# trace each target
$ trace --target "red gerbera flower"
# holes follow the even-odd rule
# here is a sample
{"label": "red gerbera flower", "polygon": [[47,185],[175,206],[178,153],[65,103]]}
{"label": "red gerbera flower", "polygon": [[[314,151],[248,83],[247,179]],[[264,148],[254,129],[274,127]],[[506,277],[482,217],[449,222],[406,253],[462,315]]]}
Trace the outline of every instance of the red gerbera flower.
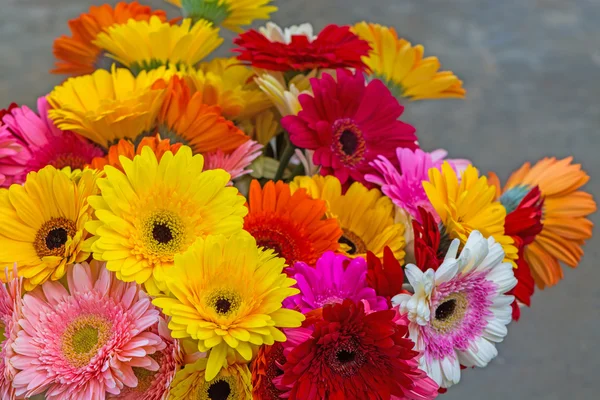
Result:
{"label": "red gerbera flower", "polygon": [[[404,399],[434,399],[437,394],[437,385],[422,371],[418,369],[418,352],[412,350],[414,343],[405,337],[409,328],[395,323],[397,316],[394,310],[378,311],[366,315],[363,302],[355,303],[346,299],[342,304],[326,305],[323,310],[323,319],[315,322],[311,329],[298,328],[293,336],[283,346],[294,346],[285,351],[287,361],[283,366],[284,374],[279,383],[290,387],[289,398],[307,400],[337,400],[362,399],[378,400],[399,398]],[[304,340],[297,344],[292,342],[303,337],[298,332],[305,332]]]}
{"label": "red gerbera flower", "polygon": [[364,177],[366,173],[377,172],[369,164],[379,156],[383,156],[397,164],[396,148],[403,147],[413,149],[418,148],[414,127],[398,120],[404,109],[381,81],[374,80],[365,85],[365,78],[359,71],[354,74],[345,70],[337,70],[337,80],[325,73],[321,79],[312,79],[311,84],[314,95],[305,94],[298,96],[302,109],[297,116],[291,115],[282,119],[282,125],[289,133],[292,143],[301,148],[314,150],[313,162],[321,167],[322,175],[335,175],[343,185],[350,179],[368,184]]}
{"label": "red gerbera flower", "polygon": [[518,256],[517,267],[514,272],[518,282],[516,287],[509,293],[514,295],[516,299],[513,303],[513,319],[518,320],[520,316],[520,311],[518,302],[530,306],[531,302],[531,297],[534,293],[535,287],[535,283],[529,265],[525,259],[524,254],[525,247],[533,242],[535,238],[543,229],[542,218],[543,198],[540,190],[537,185],[527,193],[513,210],[510,209],[514,207],[510,203],[510,199],[504,198],[503,203],[509,212],[506,217],[505,222],[505,234],[511,236],[519,250]]}
{"label": "red gerbera flower", "polygon": [[277,342],[273,346],[263,345],[259,350],[256,358],[251,365],[252,375],[253,397],[262,400],[278,400],[284,392],[276,387],[273,380],[283,374],[281,367],[286,361],[281,343]]}
{"label": "red gerbera flower", "polygon": [[384,249],[383,261],[370,251],[367,252],[367,283],[371,288],[375,289],[376,294],[385,297],[390,302],[391,297],[401,293],[404,279],[404,273],[401,265],[395,257],[393,252],[387,245]]}
{"label": "red gerbera flower", "polygon": [[[415,263],[423,272],[430,268],[436,271],[443,261],[450,242],[450,239],[441,235],[438,225],[433,215],[421,207],[417,208],[422,222],[420,223],[416,219],[412,221],[414,236],[414,247]],[[447,241],[448,246],[441,246]]]}
{"label": "red gerbera flower", "polygon": [[325,201],[311,198],[303,188],[292,194],[289,186],[281,181],[275,183],[269,180],[262,189],[257,180],[251,182],[248,200],[249,211],[244,221],[244,229],[250,233],[256,240],[258,246],[274,250],[280,257],[285,258],[289,267],[298,261],[302,261],[310,265],[314,265],[319,257],[328,250],[335,251],[339,246],[338,240],[343,235],[336,218],[326,218],[327,207]]}
{"label": "red gerbera flower", "polygon": [[247,64],[257,68],[276,71],[304,71],[316,69],[354,68],[358,70],[365,70],[366,66],[362,60],[362,56],[367,56],[371,48],[368,42],[359,38],[356,34],[352,33],[349,26],[339,26],[331,24],[325,27],[314,40],[305,35],[297,34],[291,35],[289,42],[275,41],[271,40],[260,32],[255,30],[250,30],[241,34],[233,42],[240,47],[233,51],[240,53],[237,58]]}

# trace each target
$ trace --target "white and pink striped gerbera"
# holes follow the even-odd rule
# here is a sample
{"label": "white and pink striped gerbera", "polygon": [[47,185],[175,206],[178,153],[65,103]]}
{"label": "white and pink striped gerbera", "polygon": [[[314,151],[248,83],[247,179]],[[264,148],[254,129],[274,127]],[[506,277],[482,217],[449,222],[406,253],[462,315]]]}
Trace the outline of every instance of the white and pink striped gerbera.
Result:
{"label": "white and pink striped gerbera", "polygon": [[501,342],[508,332],[506,326],[511,322],[513,296],[505,294],[517,284],[511,263],[503,263],[504,253],[502,246],[491,237],[486,239],[477,231],[472,231],[463,249],[457,258],[459,242],[456,238],[451,244],[444,261],[437,270],[429,269],[424,272],[411,263],[406,266],[406,274],[415,294],[400,294],[392,298],[392,304],[409,319],[409,335],[416,345],[414,349],[423,353],[418,365],[441,387],[446,388],[459,382],[461,373],[460,366],[473,367],[484,367],[498,354],[494,343]]}
{"label": "white and pink striped gerbera", "polygon": [[19,320],[21,317],[22,301],[21,297],[22,285],[22,278],[14,278],[9,280],[7,284],[0,284],[0,378],[0,398],[4,400],[13,400],[15,397],[15,391],[12,385],[14,377],[17,372],[8,360],[14,355],[12,345],[16,339],[19,328]]}
{"label": "white and pink striped gerbera", "polygon": [[129,283],[121,282],[100,263],[74,265],[67,273],[68,290],[57,281],[48,281],[23,297],[23,309],[22,318],[19,322],[21,328],[13,346],[14,354],[9,361],[18,371],[13,382],[17,396],[30,397],[44,392],[47,400],[104,400],[108,394],[118,395],[125,387],[138,386],[138,379],[132,368],[142,368],[156,372],[160,366],[151,355],[164,349],[166,345],[159,335],[148,330],[158,322],[159,312],[152,305],[150,300],[135,282]]}

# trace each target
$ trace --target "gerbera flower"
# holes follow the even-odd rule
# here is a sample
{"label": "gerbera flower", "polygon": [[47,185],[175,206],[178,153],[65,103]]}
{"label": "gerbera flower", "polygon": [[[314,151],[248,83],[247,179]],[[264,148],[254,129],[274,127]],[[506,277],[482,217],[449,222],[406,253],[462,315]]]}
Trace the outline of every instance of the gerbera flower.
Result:
{"label": "gerbera flower", "polygon": [[529,265],[537,286],[541,289],[556,284],[564,277],[559,262],[562,262],[573,268],[577,266],[583,254],[582,245],[591,237],[593,224],[586,217],[597,210],[596,205],[591,194],[578,190],[589,180],[589,176],[581,168],[581,164],[572,164],[572,156],[561,160],[554,158],[544,158],[532,167],[530,163],[526,163],[510,177],[505,186],[500,200],[507,208],[510,213],[531,189],[538,185],[544,199],[542,223],[544,228],[525,249],[524,256]]}
{"label": "gerbera flower", "polygon": [[422,45],[413,46],[407,40],[400,38],[394,28],[371,23],[362,22],[355,25],[352,29],[360,37],[369,42],[372,50],[368,56],[363,57],[363,60],[368,67],[371,76],[376,79],[381,79],[390,89],[395,96],[409,98],[413,100],[451,98],[464,98],[466,93],[462,85],[462,81],[449,71],[439,71],[440,63],[437,57],[423,57],[424,50]]}
{"label": "gerbera flower", "polygon": [[[22,147],[17,141],[11,131],[2,129],[3,124],[3,117],[8,114],[14,109],[19,106],[15,103],[11,103],[7,109],[0,109],[0,167],[3,163],[2,159],[8,157],[13,157],[22,151]],[[3,173],[2,168],[0,171],[0,188],[4,183],[6,179]]]}
{"label": "gerbera flower", "polygon": [[316,76],[316,70],[307,75],[301,74],[296,75],[287,81],[283,73],[264,72],[255,77],[255,81],[260,88],[269,98],[273,103],[279,112],[281,116],[293,115],[297,115],[302,108],[298,99],[301,94],[312,94],[312,91],[309,79]]}
{"label": "gerbera flower", "polygon": [[[380,155],[370,163],[376,173],[366,175],[365,179],[369,182],[379,185],[384,194],[392,199],[395,205],[407,211],[413,218],[420,220],[419,206],[436,215],[421,182],[429,180],[428,171],[432,168],[440,168],[443,162],[443,158],[433,158],[438,154],[424,152],[420,149],[396,148],[397,167],[385,157]],[[453,165],[452,161],[448,160]]]}
{"label": "gerbera flower", "polygon": [[125,173],[109,166],[105,167],[106,178],[100,179],[101,195],[92,197],[89,201],[95,209],[98,220],[89,223],[86,228],[96,236],[87,243],[94,253],[94,259],[107,261],[107,269],[116,272],[118,278],[127,282],[134,281],[140,284],[144,283],[147,291],[153,294],[166,289],[164,281],[172,268],[175,255],[184,252],[197,238],[212,234],[230,235],[241,230],[246,209],[243,204],[245,199],[238,195],[237,189],[226,186],[230,179],[229,174],[221,170],[203,171],[203,157],[199,155],[193,156],[189,147],[184,146],[174,155],[170,152],[165,153],[159,162],[154,152],[148,147],[142,148],[141,154],[130,160],[124,157],[119,158]]}
{"label": "gerbera flower", "polygon": [[367,264],[364,258],[360,257],[351,259],[341,254],[335,254],[331,252],[326,252],[319,259],[314,267],[302,262],[295,263],[289,275],[296,280],[300,293],[286,300],[286,306],[293,309],[297,309],[303,313],[323,307],[327,304],[343,303],[344,299],[349,299],[355,302],[366,301],[372,310],[384,310],[389,308],[385,298],[377,295],[374,289],[367,285]]}
{"label": "gerbera flower", "polygon": [[430,201],[444,226],[445,232],[452,239],[458,238],[464,245],[472,231],[477,230],[485,237],[492,237],[502,245],[507,259],[514,263],[518,256],[518,249],[513,245],[514,240],[504,232],[506,209],[501,203],[495,200],[495,188],[489,184],[485,176],[480,177],[477,169],[470,165],[460,176],[460,183],[455,171],[448,162],[444,162],[441,169],[433,168],[429,170],[429,180],[422,183]]}
{"label": "gerbera flower", "polygon": [[121,283],[99,263],[73,265],[68,272],[68,291],[61,283],[49,281],[33,292],[26,293],[23,299],[23,315],[20,321],[21,328],[13,346],[15,353],[9,361],[18,371],[13,383],[17,396],[30,397],[45,392],[46,400],[81,400],[105,398],[107,394],[117,395],[125,387],[134,387],[139,383],[132,367],[146,368],[151,371],[159,370],[159,364],[150,356],[166,346],[159,336],[146,330],[157,322],[159,313],[152,305],[150,299],[133,283]]}
{"label": "gerbera flower", "polygon": [[262,189],[260,183],[255,180],[251,182],[248,200],[249,212],[244,221],[244,229],[250,233],[256,240],[258,246],[273,250],[280,257],[285,258],[287,266],[292,266],[295,262],[300,261],[313,265],[322,254],[329,250],[337,250],[339,246],[338,241],[342,234],[338,223],[335,218],[326,218],[327,207],[325,201],[313,199],[302,189],[292,194],[289,186],[281,181],[276,182],[268,181]]}
{"label": "gerbera flower", "polygon": [[402,261],[404,257],[404,225],[394,222],[394,207],[390,199],[382,194],[378,189],[368,189],[363,185],[357,182],[351,185],[345,194],[342,194],[342,187],[339,180],[332,176],[323,177],[319,176],[311,177],[296,177],[290,185],[293,192],[301,188],[306,189],[309,195],[314,198],[325,200],[328,208],[328,215],[337,219],[344,233],[339,240],[341,246],[339,251],[350,257],[365,257],[368,250],[372,252],[378,257],[383,257],[383,250],[388,245],[398,260]]}
{"label": "gerbera flower", "polygon": [[245,175],[249,174],[253,171],[248,168],[252,162],[262,154],[263,146],[252,140],[241,145],[230,154],[226,154],[222,151],[220,149],[213,153],[209,153],[205,156],[206,166],[206,170],[219,169],[223,169],[231,175],[231,179],[233,180]]}
{"label": "gerbera flower", "polygon": [[266,110],[250,119],[246,119],[241,121],[236,125],[255,141],[264,146],[268,144],[276,135],[282,132],[282,129],[280,125],[280,116],[271,110]]}
{"label": "gerbera flower", "polygon": [[404,282],[404,273],[401,265],[398,261],[389,247],[384,247],[383,259],[381,259],[371,252],[367,252],[366,260],[367,264],[367,280],[368,286],[374,289],[377,295],[382,296],[388,301],[394,296],[402,291],[402,286]]}
{"label": "gerbera flower", "polygon": [[414,235],[414,252],[415,264],[423,271],[430,269],[436,270],[441,265],[451,243],[451,239],[440,231],[438,223],[435,218],[435,216],[423,208],[418,207],[419,218],[412,220],[412,224]]}
{"label": "gerbera flower", "polygon": [[235,32],[241,32],[243,27],[252,24],[253,21],[269,19],[271,13],[277,11],[277,7],[270,4],[272,0],[165,0],[168,2],[183,8],[183,12],[185,16],[196,20],[203,19],[211,22],[215,25],[220,25]]}
{"label": "gerbera flower", "polygon": [[[322,399],[338,400],[347,399],[388,398],[415,399],[434,399],[437,395],[437,387],[417,365],[418,352],[412,350],[414,343],[405,338],[408,330],[406,326],[398,325],[395,321],[396,313],[392,310],[373,312],[367,315],[362,302],[356,303],[346,299],[342,304],[326,305],[323,310],[322,320],[315,319],[314,325],[308,329],[300,328],[294,336],[296,343],[285,343],[287,361],[283,366],[284,373],[280,384],[290,386],[289,399],[315,400]],[[304,340],[300,340],[303,332]]]}
{"label": "gerbera flower", "polygon": [[271,346],[265,344],[259,348],[256,358],[251,364],[252,380],[252,392],[255,399],[266,400],[279,400],[281,395],[286,392],[277,388],[273,381],[284,373],[281,367],[286,361],[283,351],[283,347],[281,343],[276,343]]}
{"label": "gerbera flower", "polygon": [[20,329],[19,322],[22,316],[22,278],[16,277],[16,274],[12,274],[13,278],[9,279],[8,269],[6,272],[8,284],[0,284],[0,396],[2,399],[11,400],[15,398],[15,389],[13,386],[13,381],[17,371],[9,361],[14,355],[13,344]]}
{"label": "gerbera flower", "polygon": [[0,138],[13,138],[11,148],[18,145],[19,151],[5,157],[0,157],[0,170],[7,178],[5,186],[15,183],[23,183],[28,172],[39,170],[47,165],[51,165],[59,169],[70,167],[74,169],[81,169],[95,157],[103,155],[102,150],[81,137],[69,131],[64,132],[58,129],[48,117],[48,111],[49,107],[45,97],[40,97],[37,102],[39,115],[26,106],[15,108],[1,118],[5,126],[0,126]]}
{"label": "gerbera flower", "polygon": [[373,81],[365,86],[363,75],[358,72],[354,74],[344,70],[337,70],[337,82],[330,74],[324,74],[321,79],[311,79],[313,95],[304,94],[298,97],[303,109],[296,115],[290,115],[282,118],[282,125],[289,133],[291,142],[298,147],[315,151],[312,161],[321,166],[321,175],[334,174],[344,184],[350,179],[366,183],[364,175],[374,170],[369,163],[381,155],[391,160],[397,166],[396,162],[393,158],[397,147],[417,148],[415,131],[413,127],[398,120],[404,109],[380,81]]}
{"label": "gerbera flower", "polygon": [[162,137],[171,139],[175,143],[182,143],[191,147],[195,154],[214,152],[220,149],[228,154],[250,139],[247,135],[238,128],[233,123],[222,116],[219,107],[214,105],[208,105],[201,92],[192,92],[184,80],[175,75],[168,84],[164,101],[158,115],[158,129]]}
{"label": "gerbera flower", "polygon": [[176,374],[184,364],[183,351],[178,340],[172,338],[165,319],[159,316],[158,322],[150,328],[150,332],[159,335],[164,344],[164,348],[149,356],[159,365],[158,371],[152,371],[142,367],[133,367],[132,369],[137,379],[137,386],[133,387],[125,387],[119,395],[110,397],[125,400],[166,400],[170,391],[170,386]]}
{"label": "gerbera flower", "polygon": [[[327,25],[316,37],[312,37],[312,29],[295,30],[284,32],[273,23],[269,23],[266,29],[259,31],[252,29],[241,34],[233,41],[238,47],[232,51],[239,53],[237,59],[256,68],[274,71],[296,71],[301,72],[317,69],[353,68],[361,71],[366,68],[361,58],[367,55],[370,49],[369,44],[350,31],[348,26]],[[273,30],[278,31],[277,35],[273,34]]]}
{"label": "gerbera flower", "polygon": [[399,313],[408,315],[410,337],[416,344],[416,349],[423,354],[419,364],[436,383],[445,388],[460,382],[460,365],[467,367],[484,367],[498,354],[494,343],[501,342],[507,333],[506,325],[511,322],[511,305],[515,297],[504,294],[516,286],[512,265],[502,262],[504,256],[503,247],[490,236],[487,240],[477,231],[472,231],[459,256],[457,254],[460,242],[457,238],[453,241],[443,263],[436,271],[429,269],[424,272],[413,264],[408,264],[405,270],[408,279],[414,290],[414,294],[400,294],[392,299],[393,304],[399,307]]}
{"label": "gerbera flower", "polygon": [[68,79],[65,83],[55,88],[48,96],[48,101],[53,108],[47,113],[60,129],[73,131],[106,148],[118,140],[124,138],[134,139],[144,132],[150,131],[154,127],[165,93],[164,84],[155,86],[154,83],[161,78],[168,79],[174,72],[161,67],[150,72],[143,71],[135,77],[128,69],[113,67],[112,72],[98,70],[90,75]]}
{"label": "gerbera flower", "polygon": [[210,351],[205,373],[206,382],[216,377],[226,361],[228,351],[232,351],[246,361],[250,361],[259,345],[285,341],[286,337],[280,328],[299,327],[304,316],[296,311],[281,308],[282,302],[288,297],[298,293],[298,289],[290,288],[296,283],[282,272],[285,264],[283,259],[275,257],[272,252],[258,249],[255,240],[244,231],[227,238],[221,235],[211,235],[204,239],[198,239],[187,252],[175,257],[175,265],[168,277],[167,285],[171,293],[171,297],[160,297],[154,300],[155,304],[163,309],[164,313],[172,317],[169,326],[175,337],[197,339],[198,350],[202,352]]}
{"label": "gerbera flower", "polygon": [[136,73],[143,70],[151,70],[161,66],[193,66],[202,60],[222,44],[223,39],[219,37],[219,29],[214,27],[210,21],[201,20],[193,24],[191,19],[184,19],[180,24],[174,25],[162,21],[158,16],[153,16],[148,20],[129,20],[126,24],[118,25],[107,28],[107,32],[101,32],[93,43],[106,52],[108,57],[116,60]]}
{"label": "gerbera flower", "polygon": [[53,52],[57,60],[56,67],[51,73],[75,75],[91,74],[97,69],[106,66],[107,61],[101,49],[93,43],[97,36],[108,28],[117,25],[125,24],[130,20],[148,21],[154,15],[162,21],[166,21],[166,13],[161,10],[153,11],[150,7],[141,5],[136,1],[130,3],[118,2],[114,8],[107,3],[100,6],[91,6],[88,13],[81,14],[78,18],[69,21],[69,27],[71,31],[71,36],[64,35],[54,41]]}
{"label": "gerbera flower", "polygon": [[0,213],[2,220],[0,227],[0,265],[11,265],[17,263],[19,276],[24,276],[25,290],[30,290],[49,279],[58,281],[64,274],[68,265],[86,260],[90,253],[83,249],[83,242],[89,235],[84,226],[92,217],[92,210],[88,203],[88,196],[96,194],[98,190],[96,185],[97,175],[94,170],[86,170],[71,177],[66,173],[51,166],[47,166],[39,171],[29,173],[24,185],[13,185],[8,189],[0,189]]}
{"label": "gerbera flower", "polygon": [[177,373],[173,382],[171,391],[170,400],[188,400],[192,399],[203,400],[252,400],[251,374],[247,366],[243,364],[233,364],[223,368],[215,377],[207,380],[208,359],[204,358],[196,361],[195,363],[187,365]]}

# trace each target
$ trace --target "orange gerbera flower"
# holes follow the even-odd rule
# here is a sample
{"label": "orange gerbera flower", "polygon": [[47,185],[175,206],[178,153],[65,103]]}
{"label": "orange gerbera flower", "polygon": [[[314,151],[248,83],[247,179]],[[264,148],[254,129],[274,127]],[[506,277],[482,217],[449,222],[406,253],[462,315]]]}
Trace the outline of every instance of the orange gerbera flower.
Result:
{"label": "orange gerbera flower", "polygon": [[[69,21],[69,25],[72,36],[63,35],[54,41],[53,52],[58,61],[55,63],[56,68],[50,72],[58,74],[79,75],[89,74],[98,68],[103,60],[102,49],[92,43],[101,32],[105,31],[113,25],[124,24],[130,19],[141,20],[149,20],[153,15],[166,22],[166,11],[159,10],[153,11],[150,7],[141,5],[136,1],[130,3],[120,2],[114,8],[108,4],[90,7],[89,12]],[[107,59],[110,65],[114,61]]]}
{"label": "orange gerbera flower", "polygon": [[101,170],[107,165],[112,166],[124,172],[122,165],[119,159],[120,156],[124,156],[129,159],[133,159],[135,155],[140,155],[143,147],[150,147],[155,154],[158,162],[166,152],[170,151],[175,155],[182,145],[181,143],[171,144],[169,139],[161,139],[160,134],[156,134],[156,136],[142,138],[137,146],[130,141],[122,138],[118,143],[110,147],[107,155],[103,157],[95,157],[91,162],[89,167]]}
{"label": "orange gerbera flower", "polygon": [[[524,256],[530,266],[532,274],[538,287],[543,290],[546,286],[553,286],[564,277],[559,260],[573,268],[577,266],[584,253],[582,247],[586,240],[591,238],[593,223],[585,217],[597,210],[591,194],[577,190],[589,180],[589,176],[581,168],[581,164],[572,164],[572,156],[561,160],[554,158],[544,158],[532,167],[530,163],[526,163],[511,175],[505,186],[500,199],[504,205],[517,204],[533,187],[538,186],[544,198],[542,222],[544,227],[532,243],[525,247]],[[495,174],[490,174],[490,178],[499,188],[499,182]]]}
{"label": "orange gerbera flower", "polygon": [[166,96],[161,110],[158,117],[158,129],[162,136],[170,139],[175,143],[180,143],[190,146],[195,154],[213,152],[219,149],[225,153],[231,152],[250,139],[243,131],[236,127],[234,123],[222,117],[220,107],[215,105],[206,105],[203,92],[193,92],[183,78],[174,76],[167,85]]}
{"label": "orange gerbera flower", "polygon": [[286,362],[286,358],[283,353],[283,347],[280,343],[276,343],[272,346],[266,345],[261,346],[255,359],[252,363],[251,372],[252,370],[252,379],[253,397],[259,399],[270,400],[275,399],[279,399],[285,392],[278,389],[272,381],[283,373],[277,364],[281,365]]}
{"label": "orange gerbera flower", "polygon": [[311,198],[304,189],[298,190],[292,194],[289,185],[280,181],[276,183],[269,181],[262,189],[258,181],[254,180],[250,186],[249,197],[249,212],[245,218],[244,229],[254,236],[258,246],[272,249],[281,257],[285,258],[288,265],[292,265],[298,261],[303,261],[310,265],[315,263],[324,252],[337,250],[339,246],[338,241],[342,234],[341,228],[335,218],[326,218],[327,205],[325,201]]}

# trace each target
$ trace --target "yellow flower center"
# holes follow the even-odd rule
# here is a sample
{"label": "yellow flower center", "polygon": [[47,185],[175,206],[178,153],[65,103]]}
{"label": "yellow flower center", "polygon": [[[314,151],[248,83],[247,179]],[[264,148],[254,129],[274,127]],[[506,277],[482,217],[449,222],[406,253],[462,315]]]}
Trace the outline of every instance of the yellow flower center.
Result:
{"label": "yellow flower center", "polygon": [[[135,375],[138,380],[138,384],[135,389],[136,392],[146,392],[150,387],[158,371],[151,371],[147,369],[138,367],[132,367],[133,371]],[[149,356],[152,358],[160,365],[162,364],[163,354],[159,352],[157,352]]]}
{"label": "yellow flower center", "polygon": [[348,229],[342,228],[343,234],[340,238],[339,242],[342,246],[342,250],[346,252],[349,255],[361,254],[366,253],[367,247],[363,240],[357,235]]}
{"label": "yellow flower center", "polygon": [[143,221],[142,226],[143,237],[147,251],[150,255],[158,257],[164,256],[171,257],[182,250],[182,245],[184,240],[185,229],[180,217],[171,211],[164,210],[160,210],[153,213]]}
{"label": "yellow flower center", "polygon": [[435,316],[432,322],[432,327],[437,331],[441,333],[447,333],[461,322],[465,315],[468,304],[465,293],[452,293],[443,299],[436,308],[435,312]]}
{"label": "yellow flower center", "polygon": [[210,293],[206,299],[206,303],[220,316],[228,316],[232,314],[240,308],[242,300],[241,296],[237,293],[231,290],[225,289],[220,289]]}
{"label": "yellow flower center", "polygon": [[198,400],[233,400],[238,398],[238,391],[234,379],[229,376],[227,377],[218,377],[211,381],[206,383],[199,388],[196,398]]}
{"label": "yellow flower center", "polygon": [[107,343],[110,338],[111,328],[111,323],[103,317],[95,315],[85,315],[77,318],[69,323],[62,336],[62,352],[71,365],[78,367],[82,367],[88,364],[102,346]]}
{"label": "yellow flower center", "polygon": [[33,245],[39,258],[50,256],[63,256],[65,249],[65,243],[76,234],[77,230],[74,222],[65,218],[60,217],[58,218],[53,218],[42,225],[38,231]]}

